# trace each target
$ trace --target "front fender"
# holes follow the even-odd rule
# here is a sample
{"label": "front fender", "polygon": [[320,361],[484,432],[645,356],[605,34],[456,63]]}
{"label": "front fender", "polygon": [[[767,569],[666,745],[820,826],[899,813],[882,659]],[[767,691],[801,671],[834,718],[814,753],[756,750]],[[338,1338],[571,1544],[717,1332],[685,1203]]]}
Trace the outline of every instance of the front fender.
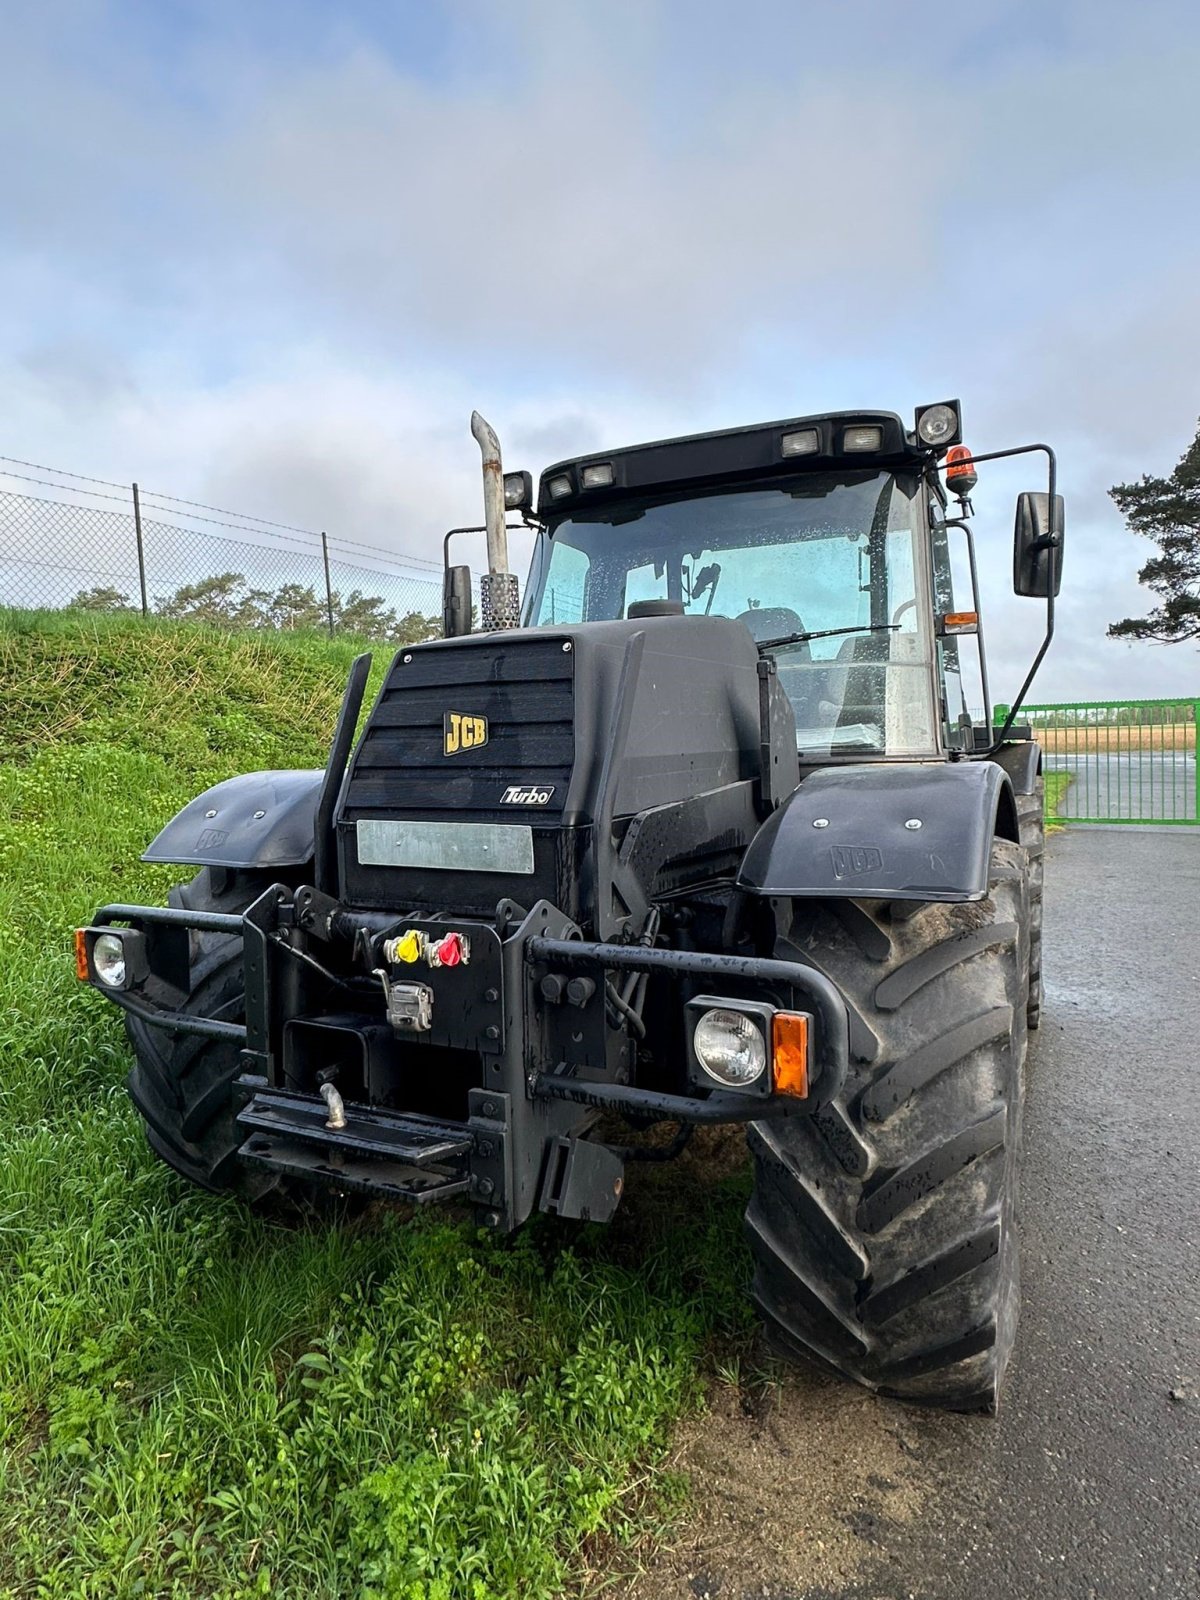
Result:
{"label": "front fender", "polygon": [[978,900],[987,894],[991,845],[995,835],[1016,839],[1016,816],[1011,783],[1006,771],[993,762],[855,764],[821,769],[809,775],[755,835],[743,859],[737,883],[742,892],[763,896],[946,901]]}
{"label": "front fender", "polygon": [[239,775],[215,786],[194,799],[166,825],[141,856],[145,862],[271,869],[300,866],[314,858],[316,808],[325,772],[318,769],[269,771]]}

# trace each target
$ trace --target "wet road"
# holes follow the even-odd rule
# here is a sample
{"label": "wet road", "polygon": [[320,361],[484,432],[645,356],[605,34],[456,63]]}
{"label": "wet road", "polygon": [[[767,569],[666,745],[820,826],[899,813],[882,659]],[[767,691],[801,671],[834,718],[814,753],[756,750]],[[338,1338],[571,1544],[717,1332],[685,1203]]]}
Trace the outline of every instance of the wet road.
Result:
{"label": "wet road", "polygon": [[702,1498],[689,1533],[629,1591],[638,1600],[911,1600],[1147,1600],[1200,1600],[1200,830],[1079,829],[1052,837],[1047,861],[1046,1007],[1032,1050],[1025,1127],[1022,1320],[1001,1412],[995,1419],[921,1412],[801,1370],[757,1408],[718,1389],[711,1418],[698,1426],[681,1455]]}
{"label": "wet road", "polygon": [[1051,754],[1046,757],[1047,771],[1067,771],[1073,780],[1061,803],[1061,815],[1065,818],[1082,818],[1175,820],[1196,818],[1200,797],[1197,787],[1197,763],[1194,753],[1183,748],[1137,752],[1105,752],[1070,754]]}
{"label": "wet road", "polygon": [[925,1503],[921,1532],[900,1555],[901,1570],[922,1559],[923,1579],[908,1571],[914,1593],[987,1600],[1047,1593],[1069,1597],[1200,1597],[1200,834],[1067,831],[1051,839],[1047,869],[1046,942],[1047,1006],[1033,1050],[1026,1127],[1022,1326],[1004,1407],[997,1421],[953,1440],[929,1425],[927,1465],[939,1483]]}

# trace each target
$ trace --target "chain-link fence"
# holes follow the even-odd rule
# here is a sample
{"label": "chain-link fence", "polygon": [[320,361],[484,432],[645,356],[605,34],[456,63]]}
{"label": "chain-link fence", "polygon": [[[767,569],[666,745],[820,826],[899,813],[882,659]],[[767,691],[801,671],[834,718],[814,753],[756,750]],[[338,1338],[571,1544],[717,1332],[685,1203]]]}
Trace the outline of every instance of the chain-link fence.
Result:
{"label": "chain-link fence", "polygon": [[83,608],[94,611],[122,611],[236,627],[317,628],[409,643],[440,631],[440,566],[335,537],[191,502],[0,457],[0,605],[31,609]]}

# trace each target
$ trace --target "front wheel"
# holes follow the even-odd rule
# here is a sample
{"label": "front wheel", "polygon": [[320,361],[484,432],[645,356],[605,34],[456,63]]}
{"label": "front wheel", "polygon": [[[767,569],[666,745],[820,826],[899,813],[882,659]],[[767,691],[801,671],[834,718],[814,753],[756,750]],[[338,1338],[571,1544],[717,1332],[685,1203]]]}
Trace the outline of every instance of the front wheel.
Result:
{"label": "front wheel", "polygon": [[1015,1336],[1019,1303],[1017,1206],[1027,994],[1029,890],[1025,851],[998,839],[992,848],[989,895],[979,903],[925,906],[906,921],[885,922],[869,907],[793,902],[793,922],[777,946],[777,954],[813,965],[837,982],[851,1009],[852,1070],[842,1095],[814,1116],[755,1123],[750,1130],[756,1185],[745,1217],[755,1268],[752,1291],[769,1329],[786,1353],[807,1356],[889,1396],[962,1410],[994,1410]]}
{"label": "front wheel", "polygon": [[[242,1070],[239,1046],[226,1040],[170,1032],[127,1014],[126,1027],[137,1060],[127,1079],[128,1090],[145,1123],[149,1144],[166,1163],[198,1186],[256,1201],[277,1185],[277,1177],[240,1161],[236,1155],[242,1139],[235,1121],[231,1086]],[[180,1009],[190,1014],[236,1023],[245,1021],[242,939],[236,935],[192,932],[191,989]],[[203,868],[191,882],[171,890],[169,905],[192,910],[242,914],[273,881],[261,875]]]}

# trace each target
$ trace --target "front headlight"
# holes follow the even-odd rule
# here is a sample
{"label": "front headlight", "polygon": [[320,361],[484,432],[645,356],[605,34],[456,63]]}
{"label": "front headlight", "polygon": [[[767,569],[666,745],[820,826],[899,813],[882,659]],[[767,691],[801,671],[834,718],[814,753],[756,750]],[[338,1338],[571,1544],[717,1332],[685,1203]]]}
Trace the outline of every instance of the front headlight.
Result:
{"label": "front headlight", "polygon": [[130,928],[114,930],[106,926],[76,929],[74,938],[75,972],[80,981],[93,982],[107,990],[130,990],[142,983],[150,974],[146,937],[140,930]]}
{"label": "front headlight", "polygon": [[100,933],[92,945],[91,964],[95,976],[108,986],[114,988],[125,988],[127,971],[124,941],[113,933]]}
{"label": "front headlight", "polygon": [[763,1032],[749,1016],[730,1010],[715,1008],[704,1012],[695,1028],[693,1043],[696,1059],[706,1074],[721,1085],[740,1087],[756,1082],[767,1069],[767,1045]]}

